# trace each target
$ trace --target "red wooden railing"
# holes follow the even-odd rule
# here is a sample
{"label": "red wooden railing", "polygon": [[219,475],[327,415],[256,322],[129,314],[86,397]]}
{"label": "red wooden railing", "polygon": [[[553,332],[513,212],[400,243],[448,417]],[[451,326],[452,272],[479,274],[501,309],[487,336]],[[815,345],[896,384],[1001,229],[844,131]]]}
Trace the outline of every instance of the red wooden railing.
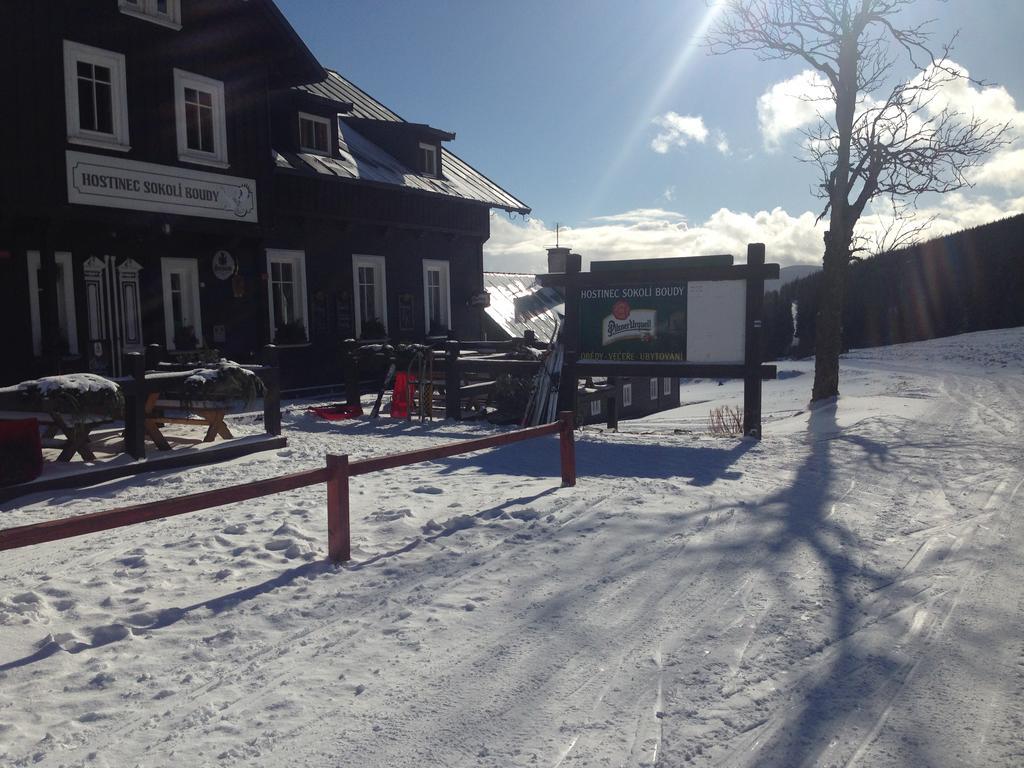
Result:
{"label": "red wooden railing", "polygon": [[349,477],[356,476],[430,460],[478,451],[547,435],[559,434],[562,486],[575,486],[575,453],[572,412],[562,412],[558,422],[483,438],[381,457],[351,461],[347,455],[328,454],[325,467],[159,501],[0,530],[0,551],[23,547],[175,516],[323,483],[327,484],[328,505],[328,553],[333,562],[343,562],[350,559]]}

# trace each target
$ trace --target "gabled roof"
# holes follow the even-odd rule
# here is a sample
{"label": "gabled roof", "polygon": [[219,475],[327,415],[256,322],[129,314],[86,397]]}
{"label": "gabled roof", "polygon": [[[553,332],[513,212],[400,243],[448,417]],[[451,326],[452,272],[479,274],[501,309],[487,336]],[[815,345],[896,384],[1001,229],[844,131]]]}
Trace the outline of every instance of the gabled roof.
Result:
{"label": "gabled roof", "polygon": [[352,110],[346,115],[357,119],[350,122],[339,120],[339,142],[340,158],[329,158],[306,153],[275,152],[277,169],[308,175],[315,175],[399,186],[423,192],[461,198],[512,212],[527,214],[531,209],[443,146],[441,166],[443,178],[434,178],[414,172],[361,134],[357,127],[362,119],[388,122],[405,123],[402,118],[333,70],[327,70],[327,77],[322,81],[296,87],[300,91],[336,102],[352,103]]}
{"label": "gabled roof", "polygon": [[272,0],[257,0],[252,6],[262,13],[264,18],[283,38],[283,44],[275,43],[268,52],[276,62],[276,72],[271,75],[272,86],[281,87],[300,82],[305,79],[323,77],[326,71],[312,54],[307,46]]}
{"label": "gabled roof", "polygon": [[486,315],[511,337],[522,337],[525,330],[533,330],[539,341],[551,341],[560,318],[564,311],[564,299],[556,289],[539,285],[532,274],[501,272],[484,272],[484,286],[490,296],[490,305],[485,309]]}

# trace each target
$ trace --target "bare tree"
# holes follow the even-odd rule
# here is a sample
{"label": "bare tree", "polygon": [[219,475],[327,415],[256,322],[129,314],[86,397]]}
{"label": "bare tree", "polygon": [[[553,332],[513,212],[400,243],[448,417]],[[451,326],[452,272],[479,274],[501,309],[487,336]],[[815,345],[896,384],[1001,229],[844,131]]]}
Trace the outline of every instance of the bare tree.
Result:
{"label": "bare tree", "polygon": [[[912,221],[921,194],[949,192],[971,185],[965,174],[991,151],[1007,143],[1008,124],[991,124],[941,102],[942,87],[969,76],[948,59],[951,42],[933,50],[927,22],[900,26],[899,13],[920,0],[727,0],[706,42],[712,54],[749,49],[760,59],[797,59],[812,68],[822,78],[828,108],[820,112],[816,128],[805,135],[805,159],[820,168],[819,196],[826,201],[819,219],[829,217],[829,229],[825,237],[822,284],[816,328],[816,358],[812,401],[839,395],[839,358],[842,342],[842,316],[848,267],[856,248],[855,229],[869,202],[879,196],[889,198],[896,221]],[[889,234],[919,230],[913,223],[908,229],[899,224]],[[897,78],[898,64],[906,65],[905,78]]]}

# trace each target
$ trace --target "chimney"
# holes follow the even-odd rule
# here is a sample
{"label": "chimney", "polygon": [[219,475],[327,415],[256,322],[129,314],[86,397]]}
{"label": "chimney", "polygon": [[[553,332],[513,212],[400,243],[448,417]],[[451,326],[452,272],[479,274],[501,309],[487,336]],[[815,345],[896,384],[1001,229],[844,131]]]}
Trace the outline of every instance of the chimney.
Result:
{"label": "chimney", "polygon": [[566,262],[571,249],[567,247],[552,247],[547,249],[548,259],[548,273],[564,273],[566,270]]}

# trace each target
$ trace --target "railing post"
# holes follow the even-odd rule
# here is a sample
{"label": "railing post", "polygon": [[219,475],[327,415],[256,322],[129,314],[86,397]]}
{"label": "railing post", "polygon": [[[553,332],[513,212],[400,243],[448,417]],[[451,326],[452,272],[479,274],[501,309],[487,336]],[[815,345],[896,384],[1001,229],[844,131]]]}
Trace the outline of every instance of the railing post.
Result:
{"label": "railing post", "polygon": [[330,560],[337,563],[342,563],[351,559],[350,513],[349,502],[349,455],[340,455],[328,454],[326,459],[329,476],[327,482],[328,538],[328,551]]}
{"label": "railing post", "polygon": [[765,244],[753,243],[748,245],[747,260],[748,273],[746,283],[745,356],[743,431],[745,436],[760,440],[761,436],[762,404],[761,349],[764,285]]}
{"label": "railing post", "polygon": [[576,483],[576,467],[573,423],[574,415],[572,411],[563,411],[559,414],[560,428],[560,450],[562,487],[573,487]]}
{"label": "railing post", "polygon": [[145,366],[147,370],[155,370],[159,368],[159,363],[164,360],[164,350],[162,346],[155,343],[147,345],[145,353]]}
{"label": "railing post", "polygon": [[146,364],[145,356],[137,351],[125,355],[129,370],[129,374],[132,378],[133,382],[131,389],[125,395],[125,432],[124,439],[126,452],[136,459],[145,459],[145,405],[147,396],[145,376]]}
{"label": "railing post", "polygon": [[346,404],[350,406],[359,406],[361,401],[360,360],[358,352],[358,343],[351,339],[343,342],[343,361],[345,369]]}
{"label": "railing post", "polygon": [[264,406],[264,419],[265,431],[269,434],[277,436],[281,435],[280,390],[280,378],[279,355],[277,347],[271,343],[263,348],[262,363],[270,369],[262,374],[265,385]]}
{"label": "railing post", "polygon": [[616,394],[616,390],[613,386],[612,392],[607,399],[607,429],[618,431],[618,399]]}
{"label": "railing post", "polygon": [[461,416],[461,398],[460,394],[461,380],[459,373],[459,364],[460,346],[457,340],[449,340],[445,345],[445,354],[446,418],[460,420]]}

